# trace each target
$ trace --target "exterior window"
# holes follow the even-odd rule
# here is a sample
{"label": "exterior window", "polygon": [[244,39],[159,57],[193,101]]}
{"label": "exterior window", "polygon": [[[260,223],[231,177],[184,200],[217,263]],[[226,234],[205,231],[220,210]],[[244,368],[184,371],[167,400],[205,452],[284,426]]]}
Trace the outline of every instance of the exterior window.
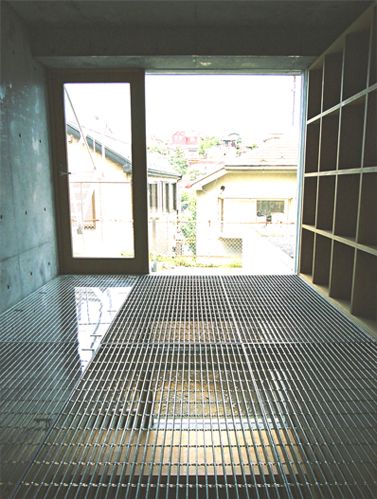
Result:
{"label": "exterior window", "polygon": [[156,183],[152,183],[154,184],[149,184],[149,208],[156,211],[158,207],[158,191],[157,187],[158,187]]}
{"label": "exterior window", "polygon": [[257,200],[257,216],[264,216],[271,217],[272,212],[273,213],[284,213],[284,201],[280,200]]}
{"label": "exterior window", "polygon": [[172,184],[172,208],[175,212],[177,209],[177,184]]}
{"label": "exterior window", "polygon": [[165,183],[163,184],[164,196],[164,202],[163,200],[164,205],[163,208],[165,212],[169,212],[170,210],[170,185],[169,183]]}

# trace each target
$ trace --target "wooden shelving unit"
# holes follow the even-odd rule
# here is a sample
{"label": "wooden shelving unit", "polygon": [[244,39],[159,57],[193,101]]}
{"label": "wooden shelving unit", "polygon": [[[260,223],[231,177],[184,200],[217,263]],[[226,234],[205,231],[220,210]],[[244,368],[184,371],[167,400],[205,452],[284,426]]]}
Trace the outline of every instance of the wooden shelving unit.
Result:
{"label": "wooden shelving unit", "polygon": [[309,68],[308,109],[306,135],[301,234],[300,269],[301,275],[340,308],[353,315],[356,322],[364,324],[372,333],[377,335],[377,81],[376,49],[377,39],[377,8],[373,5]]}

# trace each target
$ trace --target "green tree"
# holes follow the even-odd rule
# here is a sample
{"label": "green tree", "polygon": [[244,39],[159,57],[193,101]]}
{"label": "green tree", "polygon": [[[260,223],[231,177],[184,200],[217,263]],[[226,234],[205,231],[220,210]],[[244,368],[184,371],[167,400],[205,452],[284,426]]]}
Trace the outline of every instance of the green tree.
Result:
{"label": "green tree", "polygon": [[168,154],[168,150],[166,146],[165,145],[153,144],[147,147],[148,151],[148,152],[153,153],[159,154],[165,156]]}
{"label": "green tree", "polygon": [[189,165],[186,159],[183,150],[180,148],[176,148],[178,149],[175,149],[174,153],[170,155],[169,160],[170,165],[180,174],[183,175],[187,172]]}
{"label": "green tree", "polygon": [[192,193],[187,191],[183,191],[181,197],[182,223],[182,232],[185,238],[186,245],[188,245],[194,256],[196,255],[196,195]]}
{"label": "green tree", "polygon": [[211,136],[213,137],[207,137],[201,138],[201,139],[198,152],[200,156],[205,157],[206,157],[208,149],[209,149],[214,146],[219,145],[220,145],[221,141],[217,137]]}

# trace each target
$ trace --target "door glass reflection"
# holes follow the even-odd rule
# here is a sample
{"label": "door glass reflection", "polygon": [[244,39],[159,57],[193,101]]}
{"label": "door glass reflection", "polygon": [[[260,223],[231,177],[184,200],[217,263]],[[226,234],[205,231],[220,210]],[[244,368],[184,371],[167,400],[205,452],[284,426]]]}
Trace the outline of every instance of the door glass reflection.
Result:
{"label": "door glass reflection", "polygon": [[134,248],[132,202],[132,148],[130,83],[70,83],[64,85],[66,140],[68,167],[69,203],[73,257],[90,258],[134,258]]}

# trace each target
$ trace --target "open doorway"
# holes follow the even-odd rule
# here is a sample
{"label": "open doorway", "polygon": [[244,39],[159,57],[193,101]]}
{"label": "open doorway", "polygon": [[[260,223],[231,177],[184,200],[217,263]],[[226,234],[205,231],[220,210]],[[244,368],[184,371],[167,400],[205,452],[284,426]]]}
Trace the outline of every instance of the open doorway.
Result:
{"label": "open doorway", "polygon": [[299,142],[301,107],[301,78],[300,74],[268,75],[233,74],[162,74],[148,73],[146,77],[146,109],[148,173],[149,237],[150,271],[155,272],[170,273],[209,274],[214,273],[285,274],[294,273],[295,263],[298,186]]}

